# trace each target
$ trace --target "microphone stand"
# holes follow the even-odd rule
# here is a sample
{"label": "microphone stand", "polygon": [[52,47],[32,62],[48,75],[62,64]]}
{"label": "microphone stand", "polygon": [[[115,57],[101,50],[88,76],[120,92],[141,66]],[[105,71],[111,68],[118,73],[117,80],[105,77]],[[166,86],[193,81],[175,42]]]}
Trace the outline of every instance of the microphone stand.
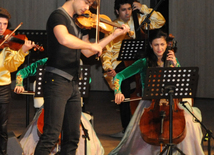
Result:
{"label": "microphone stand", "polygon": [[185,103],[187,103],[187,101],[183,101],[181,102],[180,102],[185,109],[187,109],[190,114],[194,117],[196,122],[200,123],[200,124],[206,131],[206,133],[202,139],[202,142],[206,138],[208,138],[208,155],[211,155],[211,151],[210,140],[212,137],[214,140],[213,134],[212,136],[212,131],[208,129],[207,128],[193,113],[186,107]]}

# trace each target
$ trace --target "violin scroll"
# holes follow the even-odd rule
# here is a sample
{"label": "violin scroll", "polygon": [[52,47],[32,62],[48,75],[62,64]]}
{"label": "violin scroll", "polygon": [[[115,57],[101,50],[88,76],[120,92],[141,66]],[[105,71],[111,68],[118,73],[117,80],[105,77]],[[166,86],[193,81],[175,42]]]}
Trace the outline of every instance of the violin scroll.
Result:
{"label": "violin scroll", "polygon": [[171,34],[169,34],[167,42],[168,42],[168,47],[167,45],[168,50],[173,50],[175,53],[177,50],[177,42],[178,41],[174,40],[174,36]]}

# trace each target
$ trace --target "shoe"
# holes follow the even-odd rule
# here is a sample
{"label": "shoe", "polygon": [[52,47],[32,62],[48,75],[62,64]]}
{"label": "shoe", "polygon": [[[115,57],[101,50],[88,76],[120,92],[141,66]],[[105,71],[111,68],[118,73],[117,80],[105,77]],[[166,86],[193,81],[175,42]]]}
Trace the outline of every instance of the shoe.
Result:
{"label": "shoe", "polygon": [[121,132],[117,133],[110,135],[110,137],[117,138],[122,138],[124,136],[124,132]]}

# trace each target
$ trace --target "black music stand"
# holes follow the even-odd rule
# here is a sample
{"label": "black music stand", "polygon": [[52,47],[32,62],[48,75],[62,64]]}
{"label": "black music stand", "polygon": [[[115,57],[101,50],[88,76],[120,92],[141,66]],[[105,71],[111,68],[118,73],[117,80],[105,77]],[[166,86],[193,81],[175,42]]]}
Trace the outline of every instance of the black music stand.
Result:
{"label": "black music stand", "polygon": [[78,82],[79,88],[81,95],[81,97],[88,97],[89,92],[89,88],[90,72],[90,65],[80,65],[80,70],[81,68],[80,75]]}
{"label": "black music stand", "polygon": [[44,73],[45,73],[44,66],[43,65],[39,65],[37,68],[36,80],[35,93],[35,97],[43,97],[42,85],[42,81]]}
{"label": "black music stand", "polygon": [[[80,65],[80,70],[81,68],[80,74],[80,78],[78,80],[79,90],[81,94],[81,97],[88,97],[89,91],[89,87],[90,71],[90,66],[88,65]],[[35,97],[43,97],[42,84],[42,80],[45,70],[44,71],[44,66],[41,65],[37,67],[36,84],[35,93]]]}
{"label": "black music stand", "polygon": [[160,154],[161,155],[166,151],[168,152],[166,153],[172,155],[172,149],[173,147],[183,155],[185,154],[173,144],[172,137],[173,127],[172,129],[173,105],[173,97],[176,98],[194,98],[195,94],[196,94],[198,78],[198,67],[168,67],[166,68],[148,68],[147,71],[146,79],[145,84],[144,95],[143,99],[159,99],[168,98],[169,100],[169,107],[170,105],[169,112],[169,142],[167,145]]}
{"label": "black music stand", "polygon": [[124,60],[122,61],[131,60],[137,60],[137,59],[145,57],[144,48],[145,45],[143,40],[137,40],[129,39],[125,39],[124,41],[123,39],[121,46],[117,60]]}

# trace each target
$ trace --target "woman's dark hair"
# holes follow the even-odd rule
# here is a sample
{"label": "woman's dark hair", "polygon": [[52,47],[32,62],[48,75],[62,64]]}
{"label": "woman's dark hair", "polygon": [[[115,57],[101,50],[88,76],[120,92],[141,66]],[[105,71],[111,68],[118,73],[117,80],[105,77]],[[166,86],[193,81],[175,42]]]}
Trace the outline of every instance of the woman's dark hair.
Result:
{"label": "woman's dark hair", "polygon": [[[152,44],[152,42],[154,39],[161,38],[163,37],[166,41],[168,40],[168,36],[167,33],[166,33],[159,29],[154,29],[156,30],[152,30],[150,31],[149,40],[149,44]],[[149,50],[147,54],[148,64],[149,67],[154,67],[158,66],[157,63],[158,58],[157,57],[154,52],[152,48],[149,46],[150,49]],[[164,52],[162,59],[163,62],[165,62],[167,56],[167,52]]]}
{"label": "woman's dark hair", "polygon": [[129,3],[127,4],[130,4],[132,6],[134,0],[115,0],[114,5],[114,12],[117,17],[118,17],[118,13],[117,15],[116,10],[120,11],[119,10],[121,6],[121,5]]}
{"label": "woman's dark hair", "polygon": [[11,26],[11,22],[10,24],[9,20],[11,17],[10,13],[4,8],[0,7],[0,17],[7,18],[8,20],[8,24],[7,28],[10,28]]}

